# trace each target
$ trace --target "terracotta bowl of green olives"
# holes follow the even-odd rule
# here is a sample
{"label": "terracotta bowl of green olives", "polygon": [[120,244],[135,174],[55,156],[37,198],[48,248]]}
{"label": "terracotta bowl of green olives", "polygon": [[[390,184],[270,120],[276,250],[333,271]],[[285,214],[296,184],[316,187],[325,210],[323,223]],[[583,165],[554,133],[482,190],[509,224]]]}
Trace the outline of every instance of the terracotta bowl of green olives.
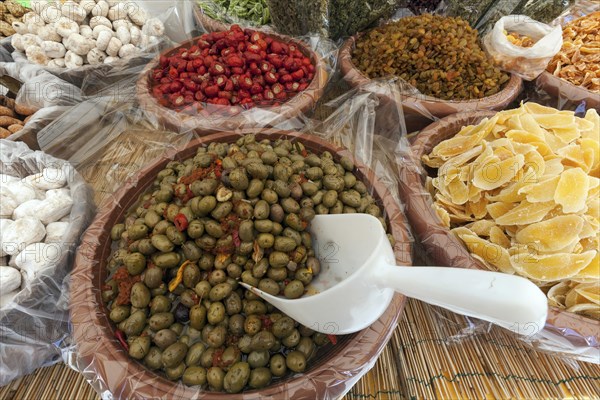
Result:
{"label": "terracotta bowl of green olives", "polygon": [[334,326],[329,336],[299,324],[239,285],[242,281],[293,299],[305,294],[308,284],[321,268],[307,229],[314,214],[364,212],[377,216],[387,230],[399,265],[412,265],[407,222],[397,202],[373,171],[354,159],[351,153],[315,136],[280,130],[258,131],[214,134],[193,140],[185,148],[172,151],[138,173],[114,195],[114,201],[101,210],[81,241],[71,281],[71,317],[78,355],[77,364],[98,390],[127,398],[191,398],[201,395],[206,399],[274,398],[317,398],[341,396],[372,365],[391,336],[404,307],[405,298],[397,293],[385,314],[367,329],[351,335],[336,336]]}

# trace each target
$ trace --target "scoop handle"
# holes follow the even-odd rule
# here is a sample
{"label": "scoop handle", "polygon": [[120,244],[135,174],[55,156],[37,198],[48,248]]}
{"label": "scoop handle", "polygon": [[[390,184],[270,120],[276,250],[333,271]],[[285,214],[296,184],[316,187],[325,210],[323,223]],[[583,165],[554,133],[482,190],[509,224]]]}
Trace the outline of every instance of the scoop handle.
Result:
{"label": "scoop handle", "polygon": [[400,267],[388,265],[375,269],[375,282],[378,286],[392,289],[407,296],[427,303],[445,308],[454,312],[494,323],[522,335],[532,335],[543,329],[547,316],[547,296],[532,282],[522,277],[498,272],[446,267]]}

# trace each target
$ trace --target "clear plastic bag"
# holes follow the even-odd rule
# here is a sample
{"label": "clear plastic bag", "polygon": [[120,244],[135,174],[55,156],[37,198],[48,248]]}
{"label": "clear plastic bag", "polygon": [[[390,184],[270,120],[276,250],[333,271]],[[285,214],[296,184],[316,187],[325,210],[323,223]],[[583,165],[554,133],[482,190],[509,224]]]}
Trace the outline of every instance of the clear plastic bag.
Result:
{"label": "clear plastic bag", "polygon": [[24,143],[0,140],[0,173],[23,178],[40,172],[46,167],[59,169],[66,177],[66,183],[73,201],[73,206],[70,213],[65,220],[68,224],[67,231],[58,242],[52,244],[53,251],[44,253],[51,265],[42,270],[7,304],[0,309],[0,385],[4,385],[17,377],[31,373],[37,368],[60,361],[61,342],[69,335],[68,310],[68,287],[65,282],[71,270],[76,248],[83,232],[92,219],[94,210],[91,197],[91,191],[82,178],[69,163],[39,151],[32,151]]}
{"label": "clear plastic bag", "polygon": [[[367,185],[373,195],[384,202],[389,229],[395,235],[397,260],[400,265],[411,265],[411,240],[398,198],[398,181],[388,157],[393,157],[397,140],[403,134],[402,115],[395,103],[380,104],[378,98],[370,91],[346,95],[330,103],[335,110],[330,118],[323,123],[304,119],[305,124],[296,126],[302,132],[291,132],[280,129],[242,129],[220,132],[199,137],[191,131],[167,132],[150,123],[144,122],[143,114],[127,103],[116,106],[113,98],[96,99],[82,103],[42,130],[39,135],[44,148],[51,152],[68,158],[96,190],[96,203],[101,204],[97,218],[83,238],[71,279],[71,320],[73,328],[71,345],[62,349],[65,362],[82,373],[100,394],[114,398],[134,398],[213,397],[213,393],[197,387],[187,387],[181,383],[170,382],[129,357],[115,336],[101,299],[100,282],[105,282],[107,271],[104,264],[111,249],[105,246],[109,230],[104,226],[116,223],[153,181],[153,176],[171,159],[184,159],[195,154],[195,148],[216,141],[232,142],[249,133],[258,133],[260,138],[276,138],[282,135],[303,143],[312,151],[330,150],[335,157],[344,154],[355,159],[358,176],[368,182],[377,179],[377,186]],[[404,303],[403,296],[396,295],[386,313],[372,326],[354,335],[340,336],[335,346],[330,345],[320,351],[305,373],[287,377],[260,391],[261,395],[331,399],[337,398],[349,390],[355,382],[371,368],[394,331]],[[349,150],[342,150],[330,141],[350,146]],[[374,135],[379,131],[387,133],[388,139]],[[398,91],[394,85],[387,85],[390,92]],[[231,398],[244,398],[256,395],[240,395]],[[61,133],[61,127],[68,127],[67,131]],[[78,125],[71,124],[78,119]]]}
{"label": "clear plastic bag", "polygon": [[[433,197],[425,178],[438,176],[438,170],[425,166],[422,162],[422,156],[429,154],[436,145],[455,136],[464,127],[478,124],[485,118],[492,118],[495,113],[490,111],[460,113],[446,117],[430,125],[400,146],[405,148],[402,160],[399,164],[399,177],[401,198],[405,206],[406,214],[415,235],[416,240],[422,247],[422,254],[428,264],[464,268],[488,269],[488,267],[468,250],[462,241],[449,230],[434,207]],[[550,306],[546,323],[542,330],[532,335],[519,335],[519,339],[537,349],[562,357],[600,364],[600,321]],[[450,340],[458,341],[489,329],[491,324],[468,317],[466,326],[462,326]],[[462,226],[459,221],[454,226]]]}
{"label": "clear plastic bag", "polygon": [[[510,15],[501,18],[494,26],[491,32],[485,35],[482,41],[485,50],[503,70],[515,74],[528,81],[535,79],[545,70],[549,62],[558,52],[562,45],[562,29],[558,27],[552,27],[533,20],[523,15]],[[506,35],[513,33],[527,36],[535,42],[531,47],[521,47],[510,42]]]}
{"label": "clear plastic bag", "polygon": [[378,20],[389,18],[399,7],[399,0],[296,0],[292,1],[282,0],[267,0],[273,24],[278,31],[287,34],[298,36],[309,34],[316,34],[336,40],[362,31],[375,24]]}

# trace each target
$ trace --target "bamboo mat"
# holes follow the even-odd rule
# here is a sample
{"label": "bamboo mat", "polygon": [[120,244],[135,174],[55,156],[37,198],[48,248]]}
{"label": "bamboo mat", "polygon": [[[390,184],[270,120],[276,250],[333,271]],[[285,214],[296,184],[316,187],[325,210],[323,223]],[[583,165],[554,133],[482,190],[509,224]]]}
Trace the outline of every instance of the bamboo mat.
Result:
{"label": "bamboo mat", "polygon": [[[551,398],[600,399],[600,366],[560,359],[536,351],[519,341],[507,331],[498,328],[458,341],[455,337],[466,324],[464,318],[439,308],[410,300],[391,340],[372,369],[345,395],[344,400],[380,399],[532,399]],[[98,205],[108,199],[120,183],[130,177],[133,169],[138,169],[164,152],[164,133],[132,130],[118,136],[119,140],[107,141],[97,157],[76,153],[70,158],[96,190],[95,200]],[[93,388],[86,383],[83,377],[63,364],[39,369],[33,374],[21,378],[0,389],[0,399],[80,400],[100,399]],[[178,136],[172,138],[179,147],[189,138]],[[319,109],[316,116],[322,120],[327,114],[327,110]],[[328,98],[334,98],[337,93],[329,93]]]}
{"label": "bamboo mat", "polygon": [[[457,333],[457,326],[464,326],[463,318],[439,308],[410,300],[390,342],[372,370],[366,375],[349,391],[344,400],[375,399],[379,400],[400,399],[554,399],[562,398],[577,399],[600,399],[600,366],[586,363],[576,363],[537,352],[516,340],[511,334],[501,329],[493,329],[489,332],[454,343],[447,339]],[[78,400],[99,399],[93,388],[86,383],[83,377],[63,364],[52,367],[42,368],[33,374],[19,379],[0,389],[0,399]]]}

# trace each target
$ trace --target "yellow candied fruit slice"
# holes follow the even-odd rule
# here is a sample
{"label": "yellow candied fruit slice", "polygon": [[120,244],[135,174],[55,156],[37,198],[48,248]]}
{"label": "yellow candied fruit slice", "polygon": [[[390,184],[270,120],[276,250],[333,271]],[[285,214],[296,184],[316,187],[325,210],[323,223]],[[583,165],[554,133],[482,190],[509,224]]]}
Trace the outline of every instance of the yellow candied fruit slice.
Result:
{"label": "yellow candied fruit slice", "polygon": [[500,187],[513,179],[524,164],[524,155],[518,154],[513,157],[501,161],[497,156],[484,163],[475,170],[472,182],[474,186],[484,190],[492,190]]}
{"label": "yellow candied fruit slice", "polygon": [[491,229],[497,226],[495,222],[491,220],[479,220],[467,225],[468,228],[478,236],[484,236],[489,237]]}
{"label": "yellow candied fruit slice", "polygon": [[559,157],[551,159],[545,159],[545,167],[544,176],[554,177],[558,175],[564,171],[564,167],[562,163],[562,159]]}
{"label": "yellow candied fruit slice", "polygon": [[491,203],[486,206],[487,211],[491,217],[495,220],[504,215],[510,211],[518,205],[515,203],[509,203],[497,202],[495,203]]}
{"label": "yellow candied fruit slice", "polygon": [[562,253],[546,255],[540,255],[530,254],[526,255],[519,253],[510,256],[510,260],[513,267],[518,274],[538,281],[544,281],[551,282],[569,278],[574,276],[587,266],[594,257],[596,253],[595,251],[589,251],[579,254],[574,254]]}
{"label": "yellow candied fruit slice", "polygon": [[584,138],[580,140],[580,145],[583,151],[586,163],[591,165],[589,172],[590,175],[600,179],[600,143],[596,140],[589,138]]}
{"label": "yellow candied fruit slice", "polygon": [[580,168],[572,168],[564,171],[560,176],[559,181],[554,196],[554,201],[558,204],[562,206],[564,213],[575,213],[581,211],[586,207],[586,203],[589,184],[589,180],[587,174]]}
{"label": "yellow candied fruit slice", "polygon": [[575,144],[571,144],[558,150],[558,154],[563,157],[562,164],[568,167],[581,167],[587,174],[591,169],[593,164],[593,160],[590,156],[589,151],[587,158],[585,152],[579,145]]}
{"label": "yellow candied fruit slice", "polygon": [[520,202],[526,198],[526,195],[522,193],[522,189],[526,186],[525,182],[518,181],[516,182],[511,182],[506,186],[496,195],[486,195],[487,201],[496,202],[502,202],[511,203]]}
{"label": "yellow candied fruit slice", "polygon": [[489,236],[489,238],[492,243],[497,244],[505,248],[509,248],[511,246],[511,242],[507,235],[506,235],[502,229],[497,226],[495,226],[490,229]]}
{"label": "yellow candied fruit slice", "polygon": [[534,102],[527,102],[521,107],[529,114],[525,114],[528,115],[533,114],[544,115],[542,114],[555,115],[557,112],[557,110],[551,107],[544,106]]}
{"label": "yellow candied fruit slice", "polygon": [[542,202],[548,202],[554,200],[554,195],[560,176],[556,176],[549,179],[542,180],[538,183],[527,185],[519,190],[519,194],[523,194],[526,195],[526,200],[531,203]]}
{"label": "yellow candied fruit slice", "polygon": [[556,217],[549,220],[543,221],[529,225],[517,232],[516,239],[519,243],[526,244],[531,244],[537,247],[541,251],[547,252],[561,249],[575,242],[579,242],[579,236],[584,224],[584,219],[576,215],[565,215]]}
{"label": "yellow candied fruit slice", "polygon": [[578,304],[569,308],[565,311],[578,314],[582,314],[589,317],[593,319],[600,320],[600,306],[592,303],[586,304]]}
{"label": "yellow candied fruit slice", "polygon": [[577,293],[593,303],[600,305],[600,282],[596,282],[592,283],[584,283],[577,285],[574,289]]}
{"label": "yellow candied fruit slice", "polygon": [[575,123],[575,116],[573,112],[563,113],[554,111],[552,114],[540,114],[534,113],[533,117],[538,124],[543,128],[547,130],[558,128],[561,129],[565,127],[570,127],[572,126],[574,130],[577,130],[577,127]]}
{"label": "yellow candied fruit slice", "polygon": [[472,201],[468,203],[467,202],[466,211],[471,214],[477,219],[483,219],[487,214],[487,210],[488,200],[482,196],[478,201]]}
{"label": "yellow candied fruit slice", "polygon": [[555,206],[554,202],[530,203],[527,201],[523,201],[518,206],[511,209],[511,210],[495,219],[498,225],[525,225],[540,222]]}
{"label": "yellow candied fruit slice", "polygon": [[434,203],[433,207],[443,226],[447,227],[445,228],[450,228],[450,217],[447,211],[441,207]]}
{"label": "yellow candied fruit slice", "polygon": [[446,189],[449,194],[451,199],[454,204],[461,205],[465,204],[468,200],[469,191],[467,185],[459,179],[455,179],[449,183],[446,187]]}
{"label": "yellow candied fruit slice", "polygon": [[596,254],[587,266],[576,274],[572,279],[580,281],[583,280],[593,280],[598,281],[600,278],[600,253],[596,251]]}
{"label": "yellow candied fruit slice", "polygon": [[555,307],[564,308],[565,304],[566,296],[571,289],[568,283],[570,281],[564,281],[555,285],[550,288],[547,294],[548,300],[548,304]]}
{"label": "yellow candied fruit slice", "polygon": [[591,301],[584,296],[582,295],[577,291],[573,287],[567,294],[565,298],[565,305],[568,309],[576,305],[581,304],[589,304],[590,302]]}
{"label": "yellow candied fruit slice", "polygon": [[569,143],[575,140],[580,138],[580,132],[576,123],[572,123],[563,125],[552,128],[552,131],[557,138],[564,143]]}
{"label": "yellow candied fruit slice", "polygon": [[470,252],[477,255],[487,262],[495,267],[500,271],[506,273],[514,273],[514,269],[512,267],[508,250],[496,244],[490,242],[475,235],[462,234],[458,236],[465,244]]}

